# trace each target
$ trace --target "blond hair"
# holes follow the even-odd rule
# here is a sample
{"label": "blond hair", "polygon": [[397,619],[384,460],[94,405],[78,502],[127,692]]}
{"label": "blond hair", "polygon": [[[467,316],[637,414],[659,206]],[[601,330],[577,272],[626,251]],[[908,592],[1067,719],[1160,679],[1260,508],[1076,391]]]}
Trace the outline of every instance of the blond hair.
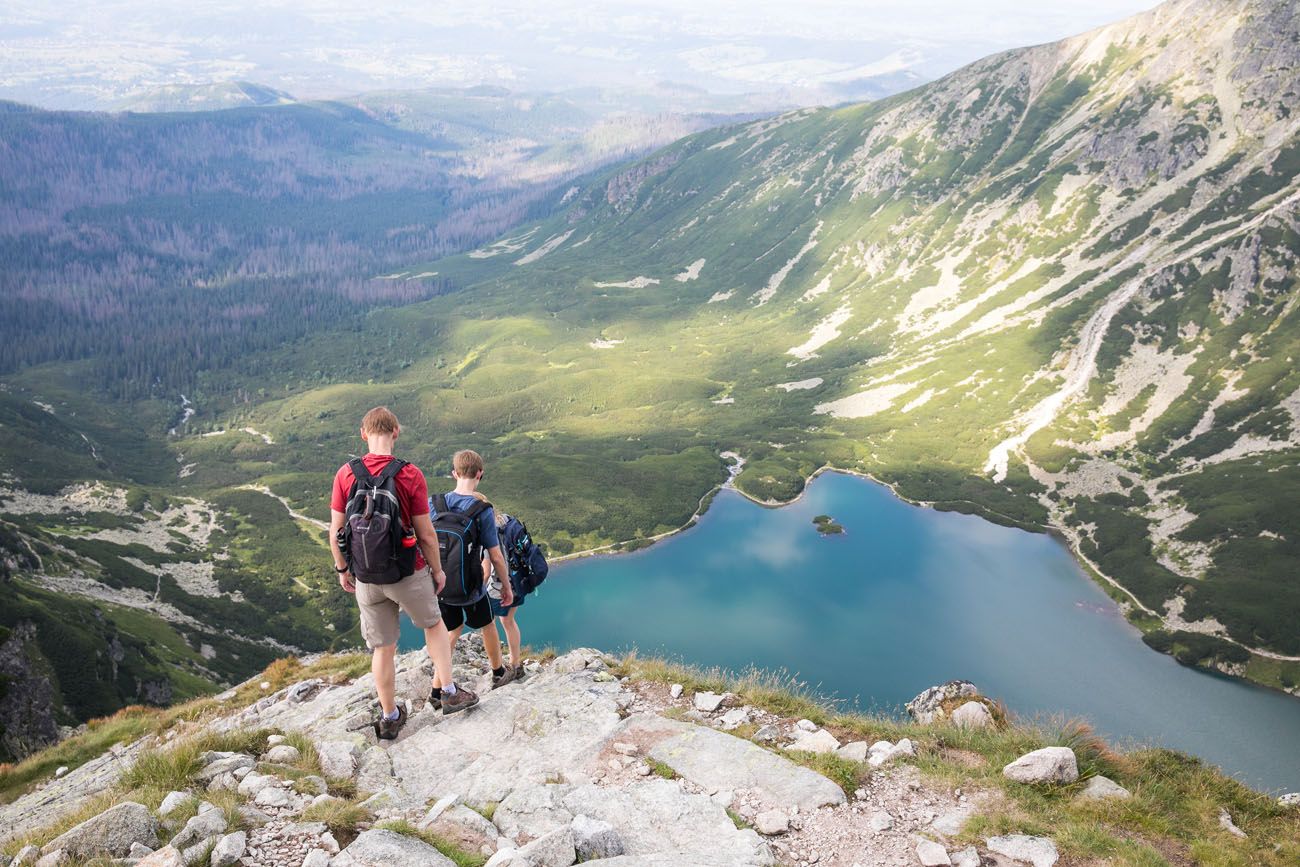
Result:
{"label": "blond hair", "polygon": [[396,416],[387,406],[380,406],[372,409],[366,413],[361,422],[362,430],[371,435],[392,435],[397,433],[400,426]]}
{"label": "blond hair", "polygon": [[467,479],[474,479],[484,472],[484,463],[482,457],[475,451],[466,449],[456,452],[453,458],[453,472],[457,477]]}

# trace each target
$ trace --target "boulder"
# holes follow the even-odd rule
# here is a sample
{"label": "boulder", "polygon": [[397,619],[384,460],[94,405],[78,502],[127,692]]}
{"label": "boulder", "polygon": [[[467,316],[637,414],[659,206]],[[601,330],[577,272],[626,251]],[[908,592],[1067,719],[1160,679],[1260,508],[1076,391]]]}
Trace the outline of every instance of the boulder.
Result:
{"label": "boulder", "polygon": [[247,844],[247,834],[243,831],[239,831],[222,836],[218,841],[212,852],[210,861],[211,867],[229,867],[237,862],[244,855]]}
{"label": "boulder", "polygon": [[780,730],[776,725],[770,724],[765,724],[756,731],[753,736],[754,741],[762,743],[769,743],[776,740],[780,734]]}
{"label": "boulder", "polygon": [[879,767],[889,762],[902,757],[915,755],[915,749],[909,738],[903,738],[896,744],[891,744],[886,741],[878,741],[870,746],[867,760],[870,767]]}
{"label": "boulder", "polygon": [[789,750],[816,753],[829,753],[837,751],[840,747],[840,743],[835,737],[825,730],[810,732],[799,730],[796,734],[794,740],[785,748]]}
{"label": "boulder", "polygon": [[363,832],[346,848],[331,860],[331,867],[454,867],[454,862],[423,841],[384,829],[372,829]]}
{"label": "boulder", "polygon": [[238,808],[238,813],[241,825],[251,828],[261,827],[272,821],[272,817],[264,812],[254,807],[247,805],[243,805]]}
{"label": "boulder", "polygon": [[331,867],[331,856],[322,849],[316,848],[311,850],[303,860],[301,867]]}
{"label": "boulder", "polygon": [[703,712],[710,713],[717,711],[721,706],[725,698],[725,696],[710,692],[695,692],[693,699],[694,708]]}
{"label": "boulder", "polygon": [[280,744],[271,748],[264,756],[264,760],[270,763],[277,764],[294,764],[301,760],[301,752],[296,748],[287,744]]}
{"label": "boulder", "polygon": [[151,847],[158,846],[159,824],[149,809],[142,804],[128,801],[115,805],[104,812],[77,825],[45,845],[41,851],[44,855],[62,849],[70,858],[85,859],[106,854],[119,858],[124,857],[129,853],[132,844],[138,842]]}
{"label": "boulder", "polygon": [[325,740],[316,742],[315,746],[322,771],[326,776],[343,779],[351,778],[357,769],[357,764],[360,753],[359,747],[354,742],[339,740]]}
{"label": "boulder", "polygon": [[190,793],[182,791],[171,791],[163,800],[157,811],[159,816],[165,818],[195,797]]}
{"label": "boulder", "polygon": [[1003,774],[1009,779],[1024,783],[1072,783],[1079,778],[1076,755],[1069,747],[1047,747],[1027,753],[1004,767]]}
{"label": "boulder", "polygon": [[849,761],[859,762],[865,762],[867,758],[869,749],[868,744],[864,741],[858,741],[846,744],[838,749],[836,752],[838,756]]}
{"label": "boulder", "polygon": [[951,854],[951,859],[953,867],[981,867],[982,860],[977,850],[974,846],[969,846]]}
{"label": "boulder", "polygon": [[220,810],[210,810],[196,815],[188,820],[182,830],[173,837],[170,843],[171,846],[182,851],[190,847],[222,834],[227,830],[228,825],[224,812]]}
{"label": "boulder", "polygon": [[932,840],[920,839],[916,845],[916,855],[922,867],[946,867],[952,863],[946,848]]}
{"label": "boulder", "polygon": [[195,777],[196,782],[206,785],[219,775],[243,768],[254,768],[257,761],[251,756],[239,753],[229,754],[221,754],[209,753],[205,755],[215,757],[198,772]]}
{"label": "boulder", "polygon": [[420,827],[456,844],[461,849],[471,852],[481,852],[486,846],[488,852],[495,851],[499,833],[497,827],[482,815],[463,805],[453,805],[443,810],[432,822],[422,823]]}
{"label": "boulder", "polygon": [[267,807],[285,809],[293,807],[296,803],[294,797],[286,790],[278,786],[268,786],[261,789],[253,800],[255,805],[259,807]]}
{"label": "boulder", "polygon": [[798,730],[811,733],[816,731],[818,727],[815,723],[807,719],[801,719],[796,722],[796,727]]}
{"label": "boulder", "polygon": [[27,865],[32,865],[40,858],[40,851],[39,847],[32,845],[26,845],[19,850],[15,855],[11,863],[11,867],[27,867]]}
{"label": "boulder", "polygon": [[881,833],[890,830],[894,827],[894,820],[891,814],[884,810],[877,810],[872,813],[868,820],[868,827],[874,833]]}
{"label": "boulder", "polygon": [[578,860],[583,862],[609,858],[624,854],[624,842],[611,823],[582,815],[576,815],[571,824],[571,828],[574,846]]}
{"label": "boulder", "polygon": [[518,858],[531,867],[570,867],[577,859],[572,830],[566,826],[550,832],[518,849]]}
{"label": "boulder", "polygon": [[972,698],[979,695],[978,687],[968,681],[954,680],[945,684],[928,688],[906,704],[905,708],[916,721],[925,724],[940,721],[945,715],[941,705],[959,698]]}
{"label": "boulder", "polygon": [[743,707],[731,709],[721,716],[721,727],[725,730],[732,730],[750,721],[750,712],[748,708]]}
{"label": "boulder", "polygon": [[35,863],[35,867],[62,867],[62,865],[69,863],[73,859],[63,850],[57,850],[41,856]]}
{"label": "boulder", "polygon": [[985,842],[988,849],[995,853],[1017,861],[1029,863],[1036,867],[1052,867],[1060,857],[1055,843],[1048,838],[1024,835],[1009,835],[987,838]]}
{"label": "boulder", "polygon": [[995,727],[995,721],[989,710],[981,701],[967,701],[952,712],[951,719],[952,724],[963,729],[987,729]]}
{"label": "boulder", "polygon": [[1132,795],[1127,789],[1104,776],[1098,775],[1089,779],[1079,796],[1082,800],[1128,799]]}
{"label": "boulder", "polygon": [[253,799],[264,789],[275,784],[277,778],[253,771],[246,775],[240,782],[237,788],[238,793],[248,798]]}
{"label": "boulder", "polygon": [[187,867],[181,852],[172,846],[164,846],[136,863],[135,867]]}
{"label": "boulder", "polygon": [[772,836],[786,833],[789,829],[789,818],[782,810],[770,809],[757,814],[754,821],[754,829],[764,836]]}
{"label": "boulder", "polygon": [[139,843],[133,843],[127,857],[129,859],[139,860],[153,853],[154,850],[149,847]]}

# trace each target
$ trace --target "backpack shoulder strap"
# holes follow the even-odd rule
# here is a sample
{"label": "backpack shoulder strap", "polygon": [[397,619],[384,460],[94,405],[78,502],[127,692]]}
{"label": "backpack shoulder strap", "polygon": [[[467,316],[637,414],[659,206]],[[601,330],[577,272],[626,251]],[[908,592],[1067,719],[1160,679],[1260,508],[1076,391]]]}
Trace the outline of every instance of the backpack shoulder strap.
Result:
{"label": "backpack shoulder strap", "polygon": [[408,463],[394,456],[375,478],[377,484],[382,485],[397,475]]}
{"label": "backpack shoulder strap", "polygon": [[445,494],[439,493],[432,498],[434,508],[437,513],[443,513],[449,511],[448,505],[446,499]]}
{"label": "backpack shoulder strap", "polygon": [[352,472],[357,483],[374,484],[376,480],[365,465],[363,459],[356,458],[348,462],[348,466]]}
{"label": "backpack shoulder strap", "polygon": [[475,519],[487,509],[492,508],[492,504],[485,500],[476,500],[464,513],[471,519]]}

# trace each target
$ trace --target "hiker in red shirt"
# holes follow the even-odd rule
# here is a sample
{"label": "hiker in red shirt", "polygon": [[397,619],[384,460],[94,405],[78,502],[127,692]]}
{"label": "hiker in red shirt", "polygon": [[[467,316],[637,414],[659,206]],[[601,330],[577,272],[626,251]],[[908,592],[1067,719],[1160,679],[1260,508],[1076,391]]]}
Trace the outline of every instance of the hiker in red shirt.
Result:
{"label": "hiker in red shirt", "polygon": [[437,593],[445,584],[436,535],[429,514],[427,484],[423,473],[414,465],[393,457],[393,448],[401,429],[396,417],[387,407],[377,407],[364,415],[360,433],[370,452],[342,466],[335,476],[331,504],[330,541],[341,588],[357,595],[362,635],[372,652],[372,670],[383,715],[375,727],[380,738],[394,739],[406,721],[406,709],[397,703],[395,692],[395,655],[399,632],[399,611],[405,611],[414,624],[424,630],[426,650],[435,667],[433,687],[441,689],[443,714],[455,713],[477,704],[479,698],[468,689],[458,689],[453,681],[449,636],[440,614]]}

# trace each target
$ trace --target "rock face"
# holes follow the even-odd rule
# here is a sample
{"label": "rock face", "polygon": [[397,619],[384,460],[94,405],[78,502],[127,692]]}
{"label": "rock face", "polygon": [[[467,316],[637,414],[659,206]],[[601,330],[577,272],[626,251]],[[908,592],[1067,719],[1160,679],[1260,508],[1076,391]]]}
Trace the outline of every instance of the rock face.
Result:
{"label": "rock face", "polygon": [[1068,783],[1076,781],[1079,775],[1076,756],[1071,749],[1064,747],[1047,747],[1027,753],[1004,767],[1003,774],[1009,779],[1024,783]]}
{"label": "rock face", "polygon": [[941,720],[946,716],[941,705],[960,698],[972,698],[978,696],[979,692],[977,687],[969,681],[955,680],[944,684],[928,688],[904,706],[907,711],[917,722],[928,724]]}
{"label": "rock face", "polygon": [[372,829],[361,834],[331,861],[332,867],[455,867],[454,862],[423,841],[388,830]]}
{"label": "rock face", "polygon": [[157,846],[159,824],[147,806],[133,802],[124,802],[74,827],[43,846],[42,853],[47,854],[61,850],[71,857],[87,859],[107,852],[115,857],[126,857],[134,843],[138,843],[151,847]]}
{"label": "rock face", "polygon": [[56,742],[59,736],[59,727],[54,717],[55,697],[51,681],[33,662],[32,656],[39,653],[36,641],[36,626],[29,622],[19,622],[0,643],[0,681],[6,684],[0,696],[0,760],[20,759],[32,751]]}

